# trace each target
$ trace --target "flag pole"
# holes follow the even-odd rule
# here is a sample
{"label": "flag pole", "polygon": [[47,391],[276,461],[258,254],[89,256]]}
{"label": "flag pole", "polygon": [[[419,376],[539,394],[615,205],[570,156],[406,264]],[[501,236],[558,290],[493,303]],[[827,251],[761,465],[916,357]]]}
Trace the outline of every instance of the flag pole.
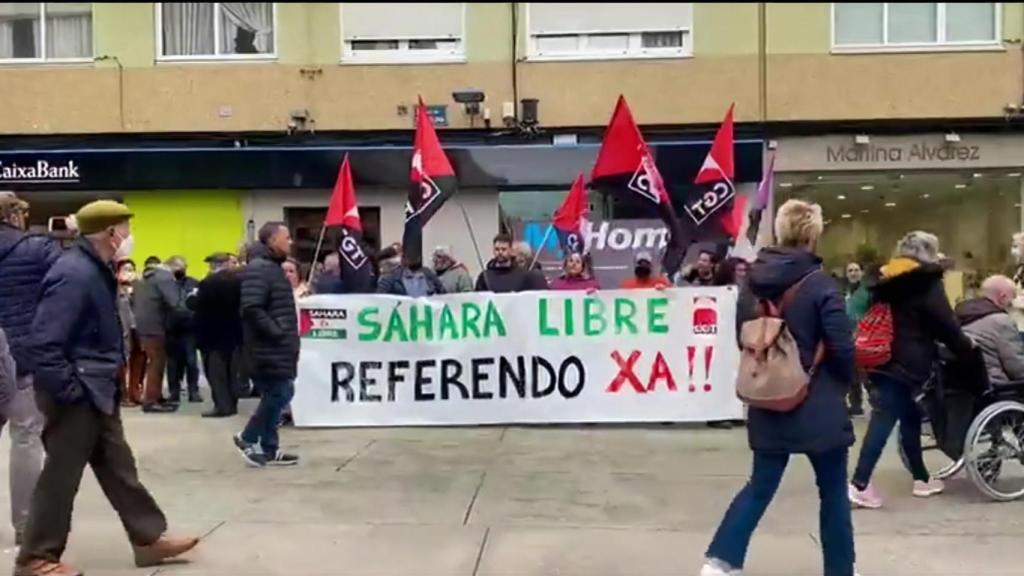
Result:
{"label": "flag pole", "polygon": [[460,199],[456,195],[455,200],[459,207],[465,221],[480,269],[482,272],[486,269],[483,261],[473,228],[467,212]]}
{"label": "flag pole", "polygon": [[533,255],[532,260],[530,264],[529,270],[533,270],[539,258],[540,254],[545,248],[550,235],[553,230],[553,224],[549,224],[538,248]]}
{"label": "flag pole", "polygon": [[311,283],[312,281],[315,268],[324,239],[327,226],[325,222],[321,229],[312,262],[310,266],[310,270],[307,279],[307,283]]}

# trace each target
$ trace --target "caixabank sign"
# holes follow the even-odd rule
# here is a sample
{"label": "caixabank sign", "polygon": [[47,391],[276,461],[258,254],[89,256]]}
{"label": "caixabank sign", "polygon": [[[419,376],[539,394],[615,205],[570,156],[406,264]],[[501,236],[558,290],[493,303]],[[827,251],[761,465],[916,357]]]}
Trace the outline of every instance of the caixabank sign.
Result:
{"label": "caixabank sign", "polygon": [[79,165],[75,160],[51,161],[44,159],[38,159],[34,161],[0,161],[0,186],[24,184],[76,184],[80,182],[80,176]]}

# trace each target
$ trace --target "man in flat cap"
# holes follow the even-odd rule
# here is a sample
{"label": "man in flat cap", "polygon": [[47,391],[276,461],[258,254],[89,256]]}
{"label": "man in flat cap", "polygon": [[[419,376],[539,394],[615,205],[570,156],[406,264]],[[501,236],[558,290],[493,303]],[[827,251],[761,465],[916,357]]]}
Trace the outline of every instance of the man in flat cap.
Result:
{"label": "man in flat cap", "polygon": [[10,401],[0,409],[0,427],[5,422],[9,424],[11,444],[10,453],[10,487],[11,517],[16,543],[21,543],[35,485],[43,464],[43,447],[40,438],[45,420],[36,405],[32,382],[34,358],[30,347],[31,325],[38,303],[42,280],[61,253],[59,245],[45,235],[26,233],[29,205],[11,192],[0,192],[0,326],[8,337],[11,355],[15,359],[16,379],[10,390]]}
{"label": "man in flat cap", "polygon": [[90,465],[103,491],[121,519],[133,547],[137,567],[153,566],[192,549],[199,541],[195,538],[172,538],[165,535],[167,519],[138,478],[134,458],[125,438],[120,415],[118,374],[125,361],[123,337],[117,308],[117,283],[112,269],[114,262],[130,256],[133,243],[130,226],[131,213],[127,206],[103,199],[82,207],[76,215],[79,237],[73,246],[58,259],[43,280],[41,298],[32,326],[37,402],[46,418],[43,440],[48,454],[35,490],[23,544],[16,559],[14,576],[73,576],[81,573],[60,562],[70,532],[73,504],[86,465]]}
{"label": "man in flat cap", "polygon": [[210,255],[206,260],[210,267],[210,273],[199,283],[197,293],[192,302],[195,313],[195,334],[213,399],[213,409],[202,416],[215,418],[232,416],[237,413],[239,388],[238,377],[241,359],[242,329],[240,306],[241,278],[232,263],[232,255],[222,252]]}

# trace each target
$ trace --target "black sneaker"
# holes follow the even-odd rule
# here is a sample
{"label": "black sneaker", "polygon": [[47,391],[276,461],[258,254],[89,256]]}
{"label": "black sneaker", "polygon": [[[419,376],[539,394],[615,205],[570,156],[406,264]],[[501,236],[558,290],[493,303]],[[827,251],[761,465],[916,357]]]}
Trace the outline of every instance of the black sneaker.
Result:
{"label": "black sneaker", "polygon": [[247,465],[251,467],[259,468],[267,466],[267,458],[261,451],[258,445],[254,444],[250,444],[244,441],[239,433],[234,436],[233,440],[236,447],[240,452]]}
{"label": "black sneaker", "polygon": [[272,455],[273,456],[266,457],[266,464],[270,466],[279,466],[283,467],[290,466],[296,466],[299,462],[299,457],[293,454],[289,454],[279,450]]}

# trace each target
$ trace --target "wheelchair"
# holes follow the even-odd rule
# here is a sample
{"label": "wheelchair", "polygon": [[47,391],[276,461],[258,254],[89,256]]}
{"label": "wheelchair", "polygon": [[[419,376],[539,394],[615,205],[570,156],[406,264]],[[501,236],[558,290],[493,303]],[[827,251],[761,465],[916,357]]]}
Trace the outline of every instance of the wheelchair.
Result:
{"label": "wheelchair", "polygon": [[[940,452],[949,460],[932,474],[936,478],[945,480],[965,469],[968,478],[981,493],[994,501],[1011,501],[1024,497],[1024,381],[995,385],[991,384],[980,349],[966,359],[954,359],[944,352],[937,374],[918,392],[917,399],[925,420],[924,434],[931,437],[929,441],[922,440],[923,450]],[[899,442],[900,457],[909,470],[908,460]]]}

